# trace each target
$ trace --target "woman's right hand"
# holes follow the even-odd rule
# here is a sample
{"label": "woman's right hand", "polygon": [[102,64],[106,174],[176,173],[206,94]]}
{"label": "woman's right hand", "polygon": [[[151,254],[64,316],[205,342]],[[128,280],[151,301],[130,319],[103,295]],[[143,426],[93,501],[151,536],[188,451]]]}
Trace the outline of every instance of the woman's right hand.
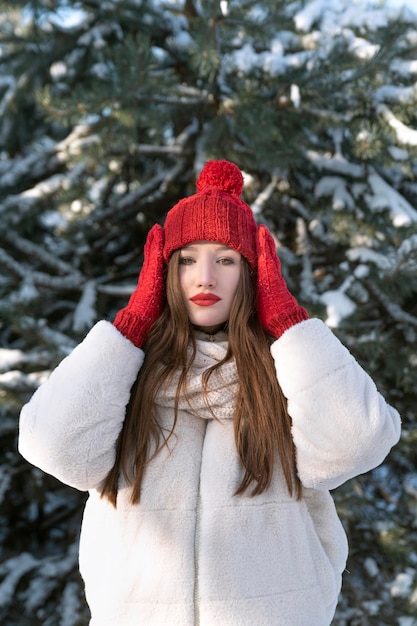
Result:
{"label": "woman's right hand", "polygon": [[144,260],[137,286],[130,298],[127,306],[118,312],[113,323],[118,330],[137,347],[141,348],[152,326],[161,314],[163,309],[165,297],[165,267],[163,258],[164,236],[163,228],[156,223],[149,232],[144,249]]}

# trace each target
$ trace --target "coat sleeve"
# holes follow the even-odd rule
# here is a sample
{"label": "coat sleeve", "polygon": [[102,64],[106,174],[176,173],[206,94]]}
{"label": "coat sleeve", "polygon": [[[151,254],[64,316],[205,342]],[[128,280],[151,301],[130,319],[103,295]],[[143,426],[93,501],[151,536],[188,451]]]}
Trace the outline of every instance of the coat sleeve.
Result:
{"label": "coat sleeve", "polygon": [[292,431],[296,449],[298,474],[303,485],[310,488],[327,490],[335,488],[354,476],[367,472],[381,463],[400,436],[401,423],[399,413],[388,404],[377,390],[374,382],[337,338],[321,320],[310,319],[293,326],[279,339],[272,344],[271,352],[274,359],[279,382],[288,402],[288,410],[292,420]]}
{"label": "coat sleeve", "polygon": [[80,490],[87,490],[98,486],[114,464],[115,454],[115,444],[123,423],[132,385],[143,362],[144,354],[130,342],[109,322],[101,321],[94,326],[83,341],[56,368],[45,383],[41,385],[21,411],[19,434],[19,452],[31,463],[65,483]]}

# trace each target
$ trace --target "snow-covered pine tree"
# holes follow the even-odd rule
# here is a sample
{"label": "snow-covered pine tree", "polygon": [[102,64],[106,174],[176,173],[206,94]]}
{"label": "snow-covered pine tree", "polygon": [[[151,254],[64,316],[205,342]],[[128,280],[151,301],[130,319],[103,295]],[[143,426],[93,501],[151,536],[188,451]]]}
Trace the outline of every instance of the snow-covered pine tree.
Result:
{"label": "snow-covered pine tree", "polygon": [[87,616],[76,568],[77,529],[84,497],[29,468],[14,452],[19,408],[55,364],[69,351],[98,317],[111,318],[135,285],[146,231],[181,197],[193,192],[196,173],[208,157],[234,160],[246,173],[245,197],[260,220],[274,231],[289,286],[313,315],[320,315],[334,328],[404,416],[404,442],[381,469],[347,485],[337,497],[354,548],[336,624],[389,624],[416,611],[410,602],[416,543],[409,531],[414,527],[416,497],[413,448],[416,397],[417,247],[416,14],[363,0],[260,1],[212,0],[97,0],[79,1],[0,2],[0,382],[2,389],[0,440],[0,619],[9,624],[86,624]]}

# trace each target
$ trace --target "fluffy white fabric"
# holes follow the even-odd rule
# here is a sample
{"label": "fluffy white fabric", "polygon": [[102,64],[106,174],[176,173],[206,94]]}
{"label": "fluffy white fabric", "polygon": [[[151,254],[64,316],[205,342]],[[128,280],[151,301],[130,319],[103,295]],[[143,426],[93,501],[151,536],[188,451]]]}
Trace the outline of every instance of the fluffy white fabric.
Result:
{"label": "fluffy white fabric", "polygon": [[[233,362],[228,364],[210,380],[209,399],[215,418],[201,397],[201,377],[206,368],[223,358],[228,344],[198,341],[198,350],[190,381],[190,400],[181,402],[174,438],[146,469],[140,505],[131,506],[129,488],[121,483],[116,510],[95,491],[114,462],[114,444],[122,424],[132,384],[144,355],[104,321],[97,324],[78,348],[64,361],[22,410],[19,449],[31,462],[77,488],[91,490],[84,517],[80,549],[80,565],[92,614],[91,626],[159,626],[163,625],[188,626],[329,626],[334,613],[347,555],[347,542],[328,489],[380,463],[399,438],[400,420],[397,412],[385,403],[372,381],[321,321],[311,319],[288,330],[272,347],[278,378],[289,401],[299,474],[304,486],[302,501],[291,500],[278,462],[270,490],[256,497],[234,496],[243,474],[235,448],[232,418],[237,379]],[[158,396],[158,419],[165,428],[172,428],[175,383]]]}
{"label": "fluffy white fabric", "polygon": [[[289,329],[280,340],[274,343],[271,350],[275,361],[278,379],[288,402],[288,407],[293,423],[293,437],[296,445],[298,473],[304,485],[317,489],[333,489],[352,477],[364,473],[380,464],[393,444],[399,440],[401,424],[397,411],[388,405],[378,392],[372,379],[367,375],[354,358],[326,326],[319,319],[311,319]],[[310,415],[314,419],[305,419]]]}
{"label": "fluffy white fabric", "polygon": [[143,362],[144,354],[120,334],[112,324],[103,321],[98,323],[83,342],[67,357],[57,367],[46,382],[37,390],[29,403],[22,408],[20,422],[19,451],[27,460],[63,482],[80,490],[86,490],[97,487],[114,464],[115,442],[121,429],[132,385]]}
{"label": "fluffy white fabric", "polygon": [[[227,341],[214,342],[197,339],[197,351],[190,374],[187,381],[187,396],[180,398],[179,408],[204,419],[211,419],[215,417],[223,419],[232,419],[233,417],[238,380],[235,363],[229,362],[223,365],[220,371],[216,369],[209,378],[206,399],[202,393],[203,384],[202,380],[204,372],[222,361],[226,355],[227,349]],[[175,396],[179,376],[173,378],[171,385],[159,393],[157,400],[159,406],[170,409],[169,413],[171,417],[175,404]]]}

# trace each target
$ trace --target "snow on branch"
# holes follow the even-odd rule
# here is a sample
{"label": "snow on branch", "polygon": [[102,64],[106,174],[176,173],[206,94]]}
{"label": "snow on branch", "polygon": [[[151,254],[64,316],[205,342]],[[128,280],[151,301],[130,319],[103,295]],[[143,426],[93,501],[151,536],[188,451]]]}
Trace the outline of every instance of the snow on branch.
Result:
{"label": "snow on branch", "polygon": [[33,392],[48,378],[50,371],[38,372],[27,374],[19,370],[11,370],[4,373],[0,374],[0,386],[2,390],[11,391],[19,393]]}
{"label": "snow on branch", "polygon": [[296,224],[297,238],[296,236],[297,250],[297,254],[302,256],[302,268],[300,284],[302,298],[312,303],[320,303],[321,299],[316,289],[313,271],[313,266],[311,258],[311,245],[306,220],[298,216]]}
{"label": "snow on branch", "polygon": [[365,172],[363,165],[348,162],[342,155],[335,155],[331,157],[327,157],[313,150],[306,150],[306,158],[318,169],[340,174],[356,179],[363,179]]}
{"label": "snow on branch", "polygon": [[0,348],[0,372],[7,372],[8,370],[21,368],[26,365],[41,366],[48,366],[50,361],[50,355],[44,350],[34,350],[31,352],[27,352],[17,349],[12,349]]}
{"label": "snow on branch", "polygon": [[[64,555],[52,556],[41,559],[35,558],[32,554],[25,552],[7,559],[0,566],[0,577],[2,581],[0,585],[0,599],[2,607],[7,607],[24,590],[26,598],[24,608],[26,616],[30,619],[39,609],[43,607],[54,591],[58,591],[68,577],[77,568],[77,545],[73,543]],[[29,573],[36,571],[36,576],[32,576],[28,585],[27,581]]]}
{"label": "snow on branch", "polygon": [[373,194],[367,195],[367,203],[370,209],[377,211],[387,208],[391,216],[392,222],[395,226],[407,226],[413,223],[417,223],[417,211],[402,195],[372,169],[368,179]]}
{"label": "snow on branch", "polygon": [[74,313],[73,318],[73,324],[72,324],[74,331],[79,332],[85,331],[91,327],[97,317],[97,312],[95,307],[96,297],[96,284],[94,280],[90,280],[85,283],[82,294]]}
{"label": "snow on branch", "polygon": [[417,146],[417,130],[408,127],[402,122],[391,112],[387,106],[381,104],[378,109],[392,129],[395,131],[396,137],[399,142],[404,145]]}
{"label": "snow on branch", "polygon": [[[375,102],[390,102],[394,104],[409,105],[415,104],[417,100],[417,85],[402,87],[391,85],[384,85],[377,90],[374,96]],[[380,111],[383,112],[382,104],[381,106]]]}
{"label": "snow on branch", "polygon": [[251,205],[252,210],[255,215],[259,214],[262,212],[265,205],[272,195],[277,185],[278,179],[278,175],[273,175],[271,180],[265,188],[258,195],[255,200]]}
{"label": "snow on branch", "polygon": [[3,579],[0,585],[0,596],[3,607],[10,603],[16,592],[17,587],[22,578],[28,573],[35,568],[38,562],[33,556],[27,553],[23,553],[15,557],[5,560],[0,566],[0,575]]}
{"label": "snow on branch", "polygon": [[413,253],[417,253],[417,234],[415,234],[402,242],[398,250],[398,257],[402,260],[408,260]]}

